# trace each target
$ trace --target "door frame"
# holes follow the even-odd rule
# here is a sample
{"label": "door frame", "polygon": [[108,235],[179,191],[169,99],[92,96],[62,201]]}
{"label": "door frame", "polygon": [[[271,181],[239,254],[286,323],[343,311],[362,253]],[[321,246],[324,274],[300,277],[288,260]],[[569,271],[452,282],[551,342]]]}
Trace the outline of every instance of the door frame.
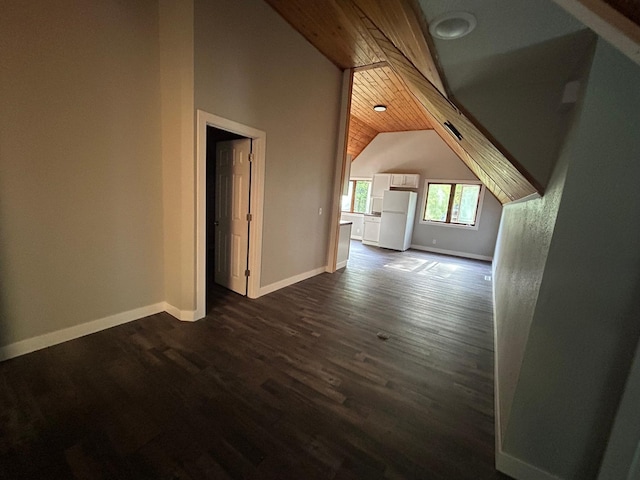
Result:
{"label": "door frame", "polygon": [[328,241],[326,273],[334,273],[337,269],[337,261],[341,211],[341,198],[349,175],[351,158],[347,153],[353,81],[353,77],[354,69],[345,69],[342,74],[341,98],[340,107],[339,126],[333,185],[332,204],[330,229]]}
{"label": "door frame", "polygon": [[196,171],[196,255],[197,262],[196,269],[196,318],[203,318],[206,313],[206,166],[206,130],[209,126],[237,134],[252,140],[252,150],[253,158],[251,166],[250,195],[250,211],[252,215],[252,219],[249,225],[249,239],[248,268],[251,272],[248,280],[247,293],[248,298],[258,298],[260,289],[263,224],[266,132],[239,123],[198,109],[197,118],[196,148],[197,152]]}

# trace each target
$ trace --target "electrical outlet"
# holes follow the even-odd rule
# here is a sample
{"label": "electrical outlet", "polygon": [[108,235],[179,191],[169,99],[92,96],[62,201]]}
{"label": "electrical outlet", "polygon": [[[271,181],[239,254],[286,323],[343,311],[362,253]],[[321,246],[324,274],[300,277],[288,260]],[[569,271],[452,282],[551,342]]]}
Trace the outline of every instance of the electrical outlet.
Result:
{"label": "electrical outlet", "polygon": [[319,213],[317,214],[322,215],[323,211],[324,210],[320,207],[319,209]]}
{"label": "electrical outlet", "polygon": [[432,245],[433,243],[434,245],[437,243],[436,239],[433,239],[432,241]]}

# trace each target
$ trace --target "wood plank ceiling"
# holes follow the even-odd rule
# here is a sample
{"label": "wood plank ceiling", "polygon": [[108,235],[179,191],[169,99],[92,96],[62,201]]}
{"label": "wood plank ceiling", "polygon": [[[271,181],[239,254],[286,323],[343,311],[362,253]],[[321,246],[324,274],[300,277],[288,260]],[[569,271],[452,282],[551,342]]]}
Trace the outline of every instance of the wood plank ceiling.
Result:
{"label": "wood plank ceiling", "polygon": [[[434,61],[430,53],[426,23],[416,0],[266,0],[271,6],[321,52],[342,69],[355,68],[352,96],[349,153],[355,157],[378,132],[433,128],[462,160],[503,204],[537,194],[539,190],[528,180],[526,172],[517,168],[515,162],[509,159],[468,119],[448,100]],[[382,115],[374,115],[372,108],[378,102],[391,107]]]}
{"label": "wood plank ceiling", "polygon": [[[387,64],[375,67],[358,69],[354,72],[353,79],[348,145],[347,153],[354,159],[379,132],[390,132],[433,129],[424,110],[418,103],[414,96],[408,92],[402,81]],[[385,105],[388,109],[383,112],[377,112],[373,110],[373,105]],[[366,136],[362,136],[363,130],[367,132]]]}

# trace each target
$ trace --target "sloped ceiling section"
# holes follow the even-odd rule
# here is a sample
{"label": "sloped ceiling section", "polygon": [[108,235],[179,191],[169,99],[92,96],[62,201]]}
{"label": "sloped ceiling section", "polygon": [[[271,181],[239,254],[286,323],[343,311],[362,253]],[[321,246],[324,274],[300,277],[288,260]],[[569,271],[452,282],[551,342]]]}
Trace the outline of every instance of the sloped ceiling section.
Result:
{"label": "sloped ceiling section", "polygon": [[413,97],[428,122],[461,159],[503,204],[535,195],[539,192],[528,179],[525,172],[520,171],[445,96],[441,81],[429,50],[423,29],[425,25],[423,18],[418,15],[414,0],[266,0],[277,11],[327,57],[341,68],[352,68],[384,62],[384,66],[380,65],[397,78],[403,91]]}
{"label": "sloped ceiling section", "polygon": [[[361,67],[354,70],[351,105],[351,113],[347,151],[354,159],[379,132],[387,132],[423,130],[432,128],[426,113],[414,96],[408,92],[403,82],[387,64],[377,64],[370,67]],[[382,113],[373,110],[374,105],[385,105],[388,109]]]}
{"label": "sloped ceiling section", "polygon": [[[331,61],[341,68],[355,68],[347,151],[354,159],[379,132],[387,132],[431,129],[427,114],[389,66],[382,62],[382,52],[365,27],[358,19],[357,7],[349,2],[337,0],[268,0],[269,4]],[[395,0],[390,0],[389,5],[395,8],[396,14],[388,21],[410,26],[403,29],[403,35],[398,35],[397,39],[411,54],[421,72],[444,92],[437,69],[429,53],[429,48],[425,42],[420,22],[414,12],[408,9],[408,4]],[[384,104],[389,108],[383,113],[373,112],[373,105]],[[415,6],[421,12],[416,2]]]}
{"label": "sloped ceiling section", "polygon": [[349,121],[348,135],[347,154],[350,155],[352,160],[356,158],[376,136],[379,132],[368,125],[356,117],[351,114]]}

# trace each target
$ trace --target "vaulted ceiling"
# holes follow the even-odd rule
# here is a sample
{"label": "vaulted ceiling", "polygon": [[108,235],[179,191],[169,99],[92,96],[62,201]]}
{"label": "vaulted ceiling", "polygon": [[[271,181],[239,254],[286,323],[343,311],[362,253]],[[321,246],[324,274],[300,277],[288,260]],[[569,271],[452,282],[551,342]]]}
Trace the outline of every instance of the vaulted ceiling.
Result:
{"label": "vaulted ceiling", "polygon": [[[541,193],[541,187],[525,169],[500,146],[483,127],[464,115],[463,111],[447,95],[438,67],[432,55],[435,50],[428,30],[424,12],[432,19],[439,9],[464,11],[470,8],[493,9],[486,17],[500,20],[512,30],[511,36],[520,42],[540,41],[539,35],[550,37],[585,27],[581,22],[567,16],[559,25],[554,15],[552,23],[541,21],[531,28],[520,29],[508,18],[514,7],[542,10],[537,2],[484,2],[472,0],[452,0],[436,2],[429,0],[266,0],[276,11],[337,66],[354,72],[351,106],[348,153],[355,157],[380,132],[433,128],[459,157],[503,204]],[[621,43],[631,58],[637,57],[636,46],[640,46],[640,32],[637,25],[640,11],[635,0],[553,0],[583,20],[596,19],[588,25],[606,37],[618,27],[626,34]],[[443,44],[444,71],[456,73],[450,79],[459,87],[470,79],[469,74],[478,76],[478,70],[469,71],[460,59],[468,56],[478,64],[488,55],[501,55],[500,49],[516,47],[499,42],[487,23],[483,43],[465,38],[466,42]],[[372,106],[383,103],[389,107],[385,113],[374,113]],[[530,15],[519,12],[518,19],[530,19]],[[581,10],[588,2],[590,10],[583,15]],[[612,12],[599,14],[603,5]],[[626,28],[625,21],[632,24],[632,28]],[[606,25],[599,31],[604,17]],[[617,33],[611,34],[615,44]],[[449,48],[458,53],[445,52]]]}
{"label": "vaulted ceiling", "polygon": [[[422,12],[416,0],[265,0],[284,18],[326,56],[342,69],[354,68],[354,87],[352,92],[349,153],[356,156],[378,132],[387,131],[434,129],[461,159],[503,204],[539,193],[525,171],[520,170],[448,99],[429,46],[430,39]],[[390,107],[385,113],[374,115],[372,107],[380,102]]]}
{"label": "vaulted ceiling", "polygon": [[[427,116],[401,80],[385,62],[385,56],[359,17],[359,4],[340,0],[267,0],[273,7],[317,48],[334,63],[342,69],[355,68],[353,86],[347,153],[355,158],[379,132],[423,130],[432,128]],[[443,93],[444,89],[423,33],[426,24],[417,4],[398,0],[390,0],[384,3],[369,2],[369,8],[395,33],[394,38],[408,52],[415,66]],[[373,112],[373,106],[379,104],[387,105],[387,112]],[[387,9],[394,14],[388,15]]]}

